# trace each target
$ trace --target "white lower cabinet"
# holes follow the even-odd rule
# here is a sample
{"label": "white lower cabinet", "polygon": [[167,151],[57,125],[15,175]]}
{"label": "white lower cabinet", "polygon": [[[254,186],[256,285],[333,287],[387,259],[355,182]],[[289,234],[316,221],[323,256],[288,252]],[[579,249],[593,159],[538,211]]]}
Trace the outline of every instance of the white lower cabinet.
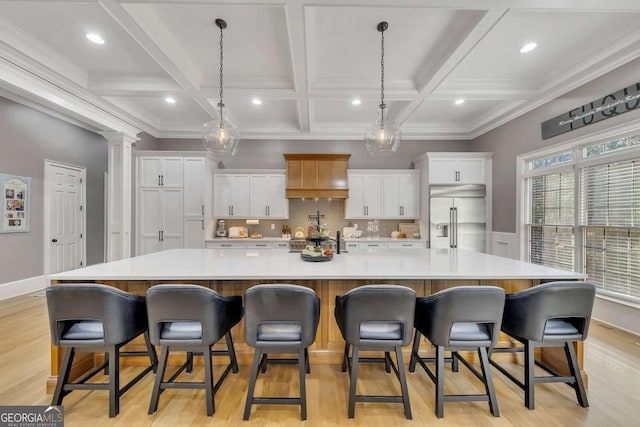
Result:
{"label": "white lower cabinet", "polygon": [[205,247],[204,234],[204,219],[190,218],[185,218],[184,223],[184,248],[193,249],[201,249]]}
{"label": "white lower cabinet", "polygon": [[419,242],[388,242],[388,248],[394,248],[405,249],[410,248],[421,249],[425,249],[426,247],[426,242],[421,241]]}
{"label": "white lower cabinet", "polygon": [[234,241],[225,239],[226,240],[207,240],[205,243],[205,248],[212,249],[280,249],[289,250],[289,242],[281,240],[256,239],[252,240],[250,239],[236,240]]}
{"label": "white lower cabinet", "polygon": [[140,199],[139,204],[138,254],[141,255],[168,249],[183,248],[183,204],[182,189],[140,189],[139,194]]}

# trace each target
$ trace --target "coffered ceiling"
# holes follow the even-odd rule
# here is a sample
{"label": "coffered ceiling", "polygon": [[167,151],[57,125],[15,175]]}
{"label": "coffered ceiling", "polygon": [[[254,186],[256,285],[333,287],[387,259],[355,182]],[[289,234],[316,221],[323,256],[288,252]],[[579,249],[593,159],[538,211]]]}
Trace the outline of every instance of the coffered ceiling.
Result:
{"label": "coffered ceiling", "polygon": [[[142,130],[156,137],[199,137],[201,125],[209,120],[219,99],[218,30],[212,23],[218,17],[229,22],[224,34],[224,99],[240,129],[242,139],[359,139],[374,118],[380,91],[380,38],[375,26],[382,20],[390,22],[385,37],[385,98],[391,116],[401,124],[405,139],[472,139],[588,81],[640,56],[640,0],[586,2],[582,0],[270,0],[219,1],[197,0],[101,0],[63,1],[0,0],[0,95],[13,96],[55,112],[94,130],[116,130],[134,134]],[[91,32],[99,34],[105,41],[102,45],[93,44],[84,36]],[[529,53],[520,53],[520,48],[531,41],[538,47]],[[176,99],[174,104],[165,103],[166,96]],[[260,98],[262,105],[253,105],[253,98]],[[360,105],[351,105],[355,98],[362,100]]]}

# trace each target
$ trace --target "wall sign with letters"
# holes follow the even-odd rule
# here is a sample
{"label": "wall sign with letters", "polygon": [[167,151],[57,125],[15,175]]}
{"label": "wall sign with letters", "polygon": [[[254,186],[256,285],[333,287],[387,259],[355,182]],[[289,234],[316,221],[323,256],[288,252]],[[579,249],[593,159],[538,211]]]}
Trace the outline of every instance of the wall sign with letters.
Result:
{"label": "wall sign with letters", "polygon": [[577,129],[591,124],[635,109],[640,107],[640,82],[576,108],[568,112],[555,117],[542,123],[541,127],[542,139],[547,139],[557,135]]}

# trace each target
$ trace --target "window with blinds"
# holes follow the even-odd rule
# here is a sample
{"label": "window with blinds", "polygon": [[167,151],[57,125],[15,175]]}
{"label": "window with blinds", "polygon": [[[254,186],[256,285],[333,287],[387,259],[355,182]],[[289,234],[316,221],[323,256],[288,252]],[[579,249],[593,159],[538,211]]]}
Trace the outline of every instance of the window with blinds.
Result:
{"label": "window with blinds", "polygon": [[573,169],[561,172],[527,178],[526,186],[527,192],[526,203],[526,221],[528,236],[529,262],[567,270],[574,270],[575,265],[574,218],[574,174]]}
{"label": "window with blinds", "polygon": [[589,276],[589,280],[598,286],[602,291],[618,296],[640,298],[640,158],[618,162],[585,167],[581,171],[581,225],[583,226],[584,270]]}

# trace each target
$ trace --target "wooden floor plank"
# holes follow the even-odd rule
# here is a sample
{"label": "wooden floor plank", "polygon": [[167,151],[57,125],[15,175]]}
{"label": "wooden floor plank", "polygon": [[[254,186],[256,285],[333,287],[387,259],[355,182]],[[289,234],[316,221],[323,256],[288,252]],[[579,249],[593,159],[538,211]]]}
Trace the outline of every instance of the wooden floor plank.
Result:
{"label": "wooden floor plank", "polygon": [[[536,410],[530,412],[522,405],[523,392],[492,369],[501,414],[500,418],[491,417],[486,403],[446,403],[444,419],[438,420],[434,413],[434,386],[420,369],[407,376],[414,420],[410,422],[404,418],[401,404],[357,403],[355,420],[347,419],[348,377],[337,364],[313,365],[311,374],[307,377],[308,419],[304,424],[311,426],[353,425],[358,426],[421,425],[435,423],[442,426],[621,426],[637,425],[640,411],[640,338],[594,321],[585,348],[585,369],[589,375],[588,395],[591,407],[585,410],[575,403],[575,395],[568,386],[560,384],[545,384],[536,386]],[[147,415],[153,377],[149,375],[122,397],[120,415],[114,419],[108,419],[108,397],[106,392],[73,392],[64,399],[66,426],[193,426],[198,425],[301,426],[298,406],[254,405],[249,423],[242,421],[249,371],[249,365],[242,365],[238,375],[230,375],[216,395],[216,414],[212,417],[206,416],[203,390],[167,390],[161,397],[158,412],[152,416]],[[45,299],[41,296],[22,296],[0,302],[0,405],[48,404],[52,396],[45,394],[45,382],[49,373],[49,330]],[[260,376],[256,388],[256,395],[298,396],[297,366],[269,365],[267,374]],[[394,375],[385,374],[383,365],[365,364],[359,369],[358,394],[399,394],[399,386]],[[446,393],[476,393],[482,391],[480,383],[461,365],[459,373],[446,372]],[[192,374],[183,374],[182,380],[200,381],[203,376],[202,366],[196,366]],[[140,368],[127,367],[123,369],[121,384],[136,374]],[[509,369],[519,373],[521,366],[512,363]],[[216,364],[214,371],[216,378],[224,368]]]}

